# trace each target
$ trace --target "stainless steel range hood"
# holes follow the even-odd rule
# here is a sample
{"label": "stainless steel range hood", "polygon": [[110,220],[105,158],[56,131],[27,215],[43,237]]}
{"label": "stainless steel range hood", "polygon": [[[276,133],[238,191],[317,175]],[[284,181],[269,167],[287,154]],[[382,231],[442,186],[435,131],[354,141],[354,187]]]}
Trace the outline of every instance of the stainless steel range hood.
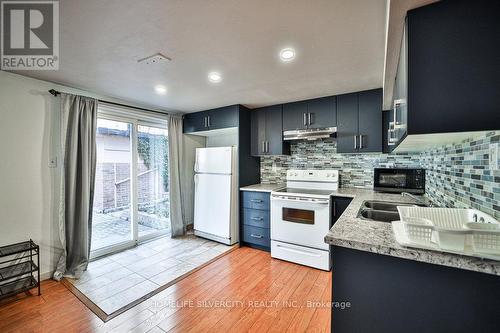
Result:
{"label": "stainless steel range hood", "polygon": [[313,129],[293,130],[283,131],[284,140],[288,141],[295,140],[313,140],[327,138],[335,137],[337,131],[337,127],[329,127],[327,128]]}

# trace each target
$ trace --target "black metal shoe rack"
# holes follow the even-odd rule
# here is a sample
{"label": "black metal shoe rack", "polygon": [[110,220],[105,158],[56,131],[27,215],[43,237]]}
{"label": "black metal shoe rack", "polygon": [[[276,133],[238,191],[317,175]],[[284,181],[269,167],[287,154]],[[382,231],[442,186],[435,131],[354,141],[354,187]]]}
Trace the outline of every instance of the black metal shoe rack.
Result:
{"label": "black metal shoe rack", "polygon": [[0,247],[0,299],[7,298],[29,290],[34,288],[38,288],[38,295],[41,295],[40,284],[40,255],[39,246],[31,240]]}

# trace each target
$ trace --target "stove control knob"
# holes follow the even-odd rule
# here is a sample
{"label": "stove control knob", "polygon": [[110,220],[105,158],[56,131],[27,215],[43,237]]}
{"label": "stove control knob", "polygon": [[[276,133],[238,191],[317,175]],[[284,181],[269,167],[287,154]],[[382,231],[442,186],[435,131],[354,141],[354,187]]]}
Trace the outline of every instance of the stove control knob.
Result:
{"label": "stove control knob", "polygon": [[326,177],[330,177],[332,175],[328,174],[327,173]]}

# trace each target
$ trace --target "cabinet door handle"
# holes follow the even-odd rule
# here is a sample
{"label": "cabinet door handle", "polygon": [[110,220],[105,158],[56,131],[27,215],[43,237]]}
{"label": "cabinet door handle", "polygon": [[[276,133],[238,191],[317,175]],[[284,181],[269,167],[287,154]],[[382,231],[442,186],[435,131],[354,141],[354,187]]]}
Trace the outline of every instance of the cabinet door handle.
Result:
{"label": "cabinet door handle", "polygon": [[394,128],[394,122],[389,122],[388,135],[388,146],[393,146],[397,140],[393,135],[395,131]]}
{"label": "cabinet door handle", "polygon": [[208,123],[208,127],[212,126],[211,125],[211,121],[210,116],[206,117],[208,118],[208,122],[206,123]]}
{"label": "cabinet door handle", "polygon": [[251,237],[260,239],[264,237],[262,235],[250,234]]}
{"label": "cabinet door handle", "polygon": [[363,135],[359,135],[359,148],[362,149],[363,147]]}
{"label": "cabinet door handle", "polygon": [[252,199],[249,201],[256,203],[261,203],[264,202],[260,199]]}
{"label": "cabinet door handle", "polygon": [[312,124],[312,120],[310,119],[312,119],[311,114],[312,113],[308,113],[308,125],[310,126]]}
{"label": "cabinet door handle", "polygon": [[400,121],[398,121],[397,116],[397,110],[399,106],[405,102],[404,99],[397,99],[399,100],[394,100],[394,104],[393,108],[394,114],[394,123],[395,129],[397,125],[400,125]]}
{"label": "cabinet door handle", "polygon": [[355,134],[354,139],[354,149],[357,149],[357,137]]}
{"label": "cabinet door handle", "polygon": [[204,127],[208,127],[207,124],[207,118],[205,115],[204,120]]}
{"label": "cabinet door handle", "polygon": [[262,152],[265,153],[266,152],[265,141],[262,141]]}
{"label": "cabinet door handle", "polygon": [[307,117],[306,113],[303,113],[303,125],[306,126],[307,126]]}
{"label": "cabinet door handle", "polygon": [[269,141],[266,141],[266,153],[269,153]]}
{"label": "cabinet door handle", "polygon": [[263,218],[259,217],[252,217],[251,220],[258,221],[263,221]]}

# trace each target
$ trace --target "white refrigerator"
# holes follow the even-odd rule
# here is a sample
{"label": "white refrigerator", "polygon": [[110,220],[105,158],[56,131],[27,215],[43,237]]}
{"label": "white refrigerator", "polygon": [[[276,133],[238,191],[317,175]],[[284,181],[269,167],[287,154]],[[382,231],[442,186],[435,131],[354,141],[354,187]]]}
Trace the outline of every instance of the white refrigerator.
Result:
{"label": "white refrigerator", "polygon": [[238,229],[238,195],[236,172],[237,168],[236,151],[236,147],[214,147],[212,148],[196,148],[196,154],[194,182],[195,186],[194,217],[194,231],[195,235],[230,245],[237,243],[239,234]]}

